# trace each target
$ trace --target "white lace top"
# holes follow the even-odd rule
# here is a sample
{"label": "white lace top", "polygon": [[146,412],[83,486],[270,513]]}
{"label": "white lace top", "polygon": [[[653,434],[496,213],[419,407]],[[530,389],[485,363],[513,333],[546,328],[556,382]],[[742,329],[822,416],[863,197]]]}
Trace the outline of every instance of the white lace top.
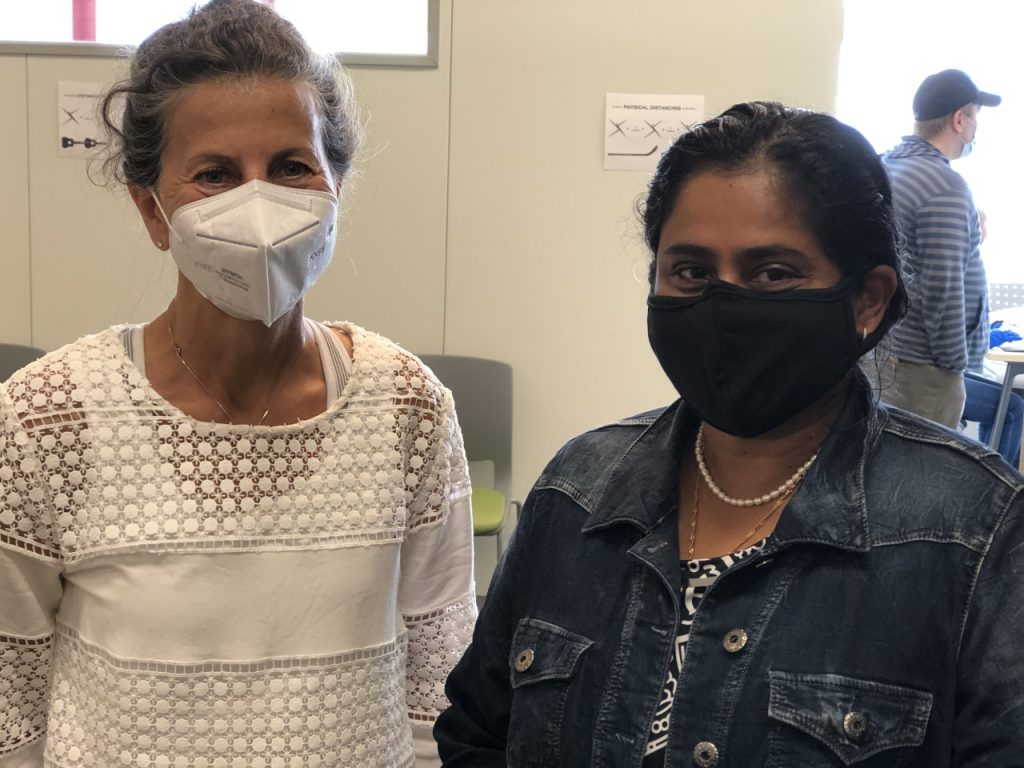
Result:
{"label": "white lace top", "polygon": [[0,385],[0,766],[231,768],[312,768],[318,766],[409,766],[437,761],[429,727],[444,704],[443,681],[468,642],[476,612],[472,576],[472,530],[467,467],[451,396],[412,354],[356,326],[340,324],[354,339],[353,370],[340,398],[316,418],[288,426],[254,427],[196,422],[160,397],[129,359],[115,329],[87,337],[46,356]]}

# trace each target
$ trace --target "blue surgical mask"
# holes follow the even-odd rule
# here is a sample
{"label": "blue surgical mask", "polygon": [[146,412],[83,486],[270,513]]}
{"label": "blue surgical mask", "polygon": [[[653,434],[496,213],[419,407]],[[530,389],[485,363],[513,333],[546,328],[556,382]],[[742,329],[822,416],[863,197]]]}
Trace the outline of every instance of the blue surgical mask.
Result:
{"label": "blue surgical mask", "polygon": [[974,148],[977,129],[977,120],[975,117],[971,117],[965,114],[965,118],[970,121],[973,127],[972,137],[970,141],[963,144],[962,150],[960,156],[961,159],[970,155]]}

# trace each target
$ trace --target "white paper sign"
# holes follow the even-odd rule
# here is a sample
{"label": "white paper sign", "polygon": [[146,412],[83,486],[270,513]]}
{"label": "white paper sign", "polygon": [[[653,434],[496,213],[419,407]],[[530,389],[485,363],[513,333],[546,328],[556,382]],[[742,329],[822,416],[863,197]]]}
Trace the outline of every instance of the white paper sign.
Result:
{"label": "white paper sign", "polygon": [[606,97],[605,140],[604,169],[654,171],[662,154],[679,136],[704,119],[704,95],[618,94],[608,93]]}
{"label": "white paper sign", "polygon": [[77,158],[88,157],[98,151],[104,144],[104,136],[97,123],[97,111],[104,89],[104,83],[60,81],[58,85],[58,120],[57,149],[59,157]]}

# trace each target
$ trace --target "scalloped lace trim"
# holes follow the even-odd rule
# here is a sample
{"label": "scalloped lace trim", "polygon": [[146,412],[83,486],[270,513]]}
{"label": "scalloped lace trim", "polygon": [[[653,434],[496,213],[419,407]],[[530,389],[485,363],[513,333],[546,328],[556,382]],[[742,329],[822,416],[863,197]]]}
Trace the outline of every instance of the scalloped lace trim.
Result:
{"label": "scalloped lace trim", "polygon": [[432,722],[449,705],[444,693],[444,682],[470,642],[477,613],[475,595],[468,595],[459,601],[431,613],[404,617],[408,635],[409,674],[406,681],[406,696],[410,720]]}
{"label": "scalloped lace trim", "polygon": [[0,675],[0,756],[17,750],[43,737],[46,731],[47,696],[49,683],[49,670],[53,635],[40,638],[28,638],[0,634],[0,668],[9,668],[14,673]]}
{"label": "scalloped lace trim", "polygon": [[60,766],[117,766],[193,768],[260,768],[305,766],[412,766],[414,762],[411,732],[405,713],[403,685],[405,658],[403,639],[374,648],[328,656],[271,659],[245,663],[210,662],[177,664],[117,658],[64,626],[58,632],[46,759]]}

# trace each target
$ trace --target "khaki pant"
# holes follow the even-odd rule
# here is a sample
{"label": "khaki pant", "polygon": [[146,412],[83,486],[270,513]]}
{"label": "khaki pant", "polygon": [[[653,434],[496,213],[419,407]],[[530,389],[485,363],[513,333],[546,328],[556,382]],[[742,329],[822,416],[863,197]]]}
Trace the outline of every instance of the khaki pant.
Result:
{"label": "khaki pant", "polygon": [[965,387],[962,373],[925,364],[915,363],[890,357],[880,364],[882,370],[872,373],[873,364],[865,364],[864,368],[872,384],[880,386],[880,397],[882,401],[954,429],[959,427],[966,397]]}

